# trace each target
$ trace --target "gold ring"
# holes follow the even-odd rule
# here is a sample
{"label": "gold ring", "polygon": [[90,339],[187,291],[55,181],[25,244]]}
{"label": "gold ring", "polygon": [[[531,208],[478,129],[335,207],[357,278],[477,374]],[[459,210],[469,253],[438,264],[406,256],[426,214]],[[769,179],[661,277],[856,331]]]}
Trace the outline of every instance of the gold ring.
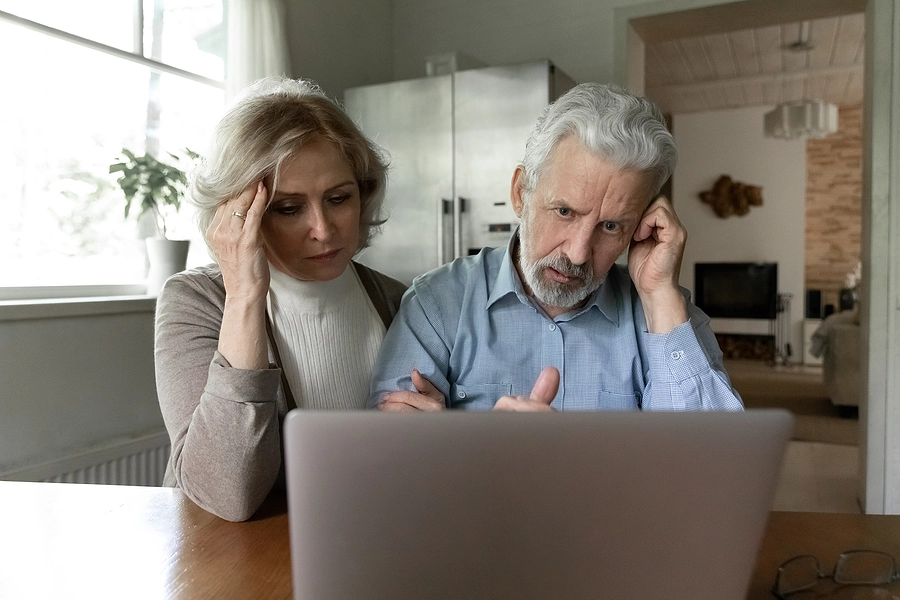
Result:
{"label": "gold ring", "polygon": [[247,215],[246,214],[235,211],[232,214],[232,216],[238,217],[242,219],[243,220],[245,220]]}

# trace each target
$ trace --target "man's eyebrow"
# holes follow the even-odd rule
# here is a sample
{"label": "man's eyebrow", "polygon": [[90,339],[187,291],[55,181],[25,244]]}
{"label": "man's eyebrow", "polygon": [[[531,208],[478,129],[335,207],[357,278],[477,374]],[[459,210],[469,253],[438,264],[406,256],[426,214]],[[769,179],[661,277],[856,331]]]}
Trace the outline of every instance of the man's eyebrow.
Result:
{"label": "man's eyebrow", "polygon": [[572,209],[571,205],[564,199],[559,198],[555,196],[548,196],[545,201],[547,206],[555,208],[565,207],[566,208]]}

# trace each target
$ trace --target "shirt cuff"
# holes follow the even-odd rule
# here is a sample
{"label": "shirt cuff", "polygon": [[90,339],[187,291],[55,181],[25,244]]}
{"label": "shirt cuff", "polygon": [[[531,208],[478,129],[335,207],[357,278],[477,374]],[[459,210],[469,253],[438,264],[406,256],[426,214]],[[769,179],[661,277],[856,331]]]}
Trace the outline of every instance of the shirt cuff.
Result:
{"label": "shirt cuff", "polygon": [[686,321],[665,334],[648,333],[648,349],[651,377],[654,381],[668,380],[680,382],[709,371],[710,364],[697,339],[690,321]]}

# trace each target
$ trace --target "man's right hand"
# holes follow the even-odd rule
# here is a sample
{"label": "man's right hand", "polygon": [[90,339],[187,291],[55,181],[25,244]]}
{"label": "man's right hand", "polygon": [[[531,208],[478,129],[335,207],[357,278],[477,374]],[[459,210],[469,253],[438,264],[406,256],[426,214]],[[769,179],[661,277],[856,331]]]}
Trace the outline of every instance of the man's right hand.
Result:
{"label": "man's right hand", "polygon": [[497,410],[523,412],[556,412],[551,404],[557,393],[560,382],[560,373],[555,367],[546,367],[541,372],[531,392],[530,397],[518,396],[505,396],[500,398],[492,409]]}
{"label": "man's right hand", "polygon": [[440,411],[445,410],[446,406],[444,395],[417,370],[413,369],[411,373],[412,382],[417,391],[400,390],[384,394],[378,404],[378,409],[387,412],[414,411]]}

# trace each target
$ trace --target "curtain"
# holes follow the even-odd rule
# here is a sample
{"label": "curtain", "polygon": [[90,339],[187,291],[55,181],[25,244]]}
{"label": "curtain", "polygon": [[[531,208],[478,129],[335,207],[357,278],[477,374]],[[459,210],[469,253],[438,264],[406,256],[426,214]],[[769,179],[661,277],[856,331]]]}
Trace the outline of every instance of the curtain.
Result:
{"label": "curtain", "polygon": [[228,57],[226,75],[226,93],[229,97],[250,83],[262,77],[273,75],[290,75],[290,60],[287,42],[284,5],[283,0],[227,0],[228,14]]}

